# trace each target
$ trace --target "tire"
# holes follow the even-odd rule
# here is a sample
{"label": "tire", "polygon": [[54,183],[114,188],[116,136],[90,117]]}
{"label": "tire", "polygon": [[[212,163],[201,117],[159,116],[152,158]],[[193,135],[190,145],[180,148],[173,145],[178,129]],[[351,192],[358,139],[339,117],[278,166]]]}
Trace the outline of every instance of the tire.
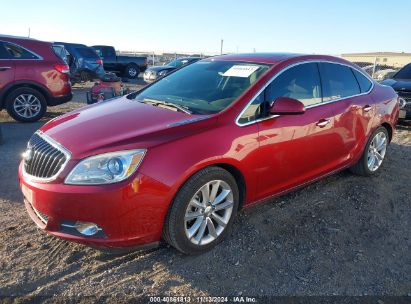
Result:
{"label": "tire", "polygon": [[[185,254],[194,255],[203,253],[213,248],[225,238],[230,231],[239,206],[239,192],[237,184],[233,176],[227,171],[218,167],[208,167],[199,171],[187,180],[177,193],[173,201],[165,221],[163,232],[163,239],[176,249]],[[210,199],[208,202],[212,199],[214,186],[218,190],[215,195],[214,208],[210,203],[205,209],[203,203],[205,189],[209,189]],[[196,205],[191,204],[195,198],[197,201]],[[219,204],[217,199],[225,197]],[[196,206],[203,205],[201,209]],[[225,209],[217,210],[219,208],[224,208],[226,205]],[[190,220],[186,220],[190,217],[194,218]],[[200,216],[192,217],[196,214]]]}
{"label": "tire", "polygon": [[134,79],[138,77],[139,73],[140,73],[139,68],[136,64],[130,64],[126,67],[125,72],[125,76],[130,79]]}
{"label": "tire", "polygon": [[[359,161],[355,165],[350,168],[350,171],[357,175],[364,176],[370,176],[376,173],[380,170],[382,164],[385,158],[389,141],[389,136],[388,132],[386,128],[381,126],[376,129],[372,134],[368,140],[362,155]],[[376,146],[376,141],[378,141],[378,136],[380,136],[380,143],[384,140],[384,148],[385,149],[381,150],[378,142]],[[375,158],[375,162],[373,166],[370,167],[371,163],[372,163],[371,158],[374,157],[370,154],[373,154]],[[382,156],[382,160],[375,154],[375,150],[379,150],[378,155]]]}
{"label": "tire", "polygon": [[37,121],[43,117],[47,109],[47,103],[44,95],[37,90],[32,88],[26,87],[22,87],[14,90],[6,97],[6,107],[7,111],[11,117],[18,121],[23,122],[33,122]]}
{"label": "tire", "polygon": [[92,79],[91,74],[86,71],[81,71],[79,77],[80,77],[80,81],[82,82],[86,82]]}

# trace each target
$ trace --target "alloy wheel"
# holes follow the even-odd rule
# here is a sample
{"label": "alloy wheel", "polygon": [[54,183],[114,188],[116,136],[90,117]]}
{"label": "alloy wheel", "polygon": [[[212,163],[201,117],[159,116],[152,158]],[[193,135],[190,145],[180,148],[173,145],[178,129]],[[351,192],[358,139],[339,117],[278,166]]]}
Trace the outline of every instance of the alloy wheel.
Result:
{"label": "alloy wheel", "polygon": [[34,95],[30,94],[22,94],[18,96],[14,99],[13,105],[14,111],[20,116],[26,118],[32,118],[36,116],[40,113],[41,109],[41,103],[39,99]]}
{"label": "alloy wheel", "polygon": [[129,76],[134,77],[136,76],[137,72],[138,71],[134,68],[132,67],[128,69]]}
{"label": "alloy wheel", "polygon": [[187,238],[195,245],[206,245],[218,238],[225,229],[229,222],[233,211],[234,202],[233,197],[233,192],[230,186],[225,182],[221,180],[213,180],[202,186],[195,194],[190,201],[186,210],[184,219],[185,223],[185,233]]}
{"label": "alloy wheel", "polygon": [[373,172],[377,170],[381,165],[384,159],[386,153],[387,145],[387,137],[385,133],[384,132],[380,132],[376,134],[372,140],[368,150],[367,165],[369,170]]}

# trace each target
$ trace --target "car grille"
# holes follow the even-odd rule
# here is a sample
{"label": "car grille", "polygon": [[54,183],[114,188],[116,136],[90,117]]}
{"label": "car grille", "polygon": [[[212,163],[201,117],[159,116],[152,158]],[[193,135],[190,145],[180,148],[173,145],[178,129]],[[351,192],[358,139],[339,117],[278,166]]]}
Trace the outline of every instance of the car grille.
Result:
{"label": "car grille", "polygon": [[26,174],[41,179],[52,179],[60,172],[68,161],[70,154],[57,144],[50,139],[37,133],[36,133],[30,138],[24,160],[24,169]]}

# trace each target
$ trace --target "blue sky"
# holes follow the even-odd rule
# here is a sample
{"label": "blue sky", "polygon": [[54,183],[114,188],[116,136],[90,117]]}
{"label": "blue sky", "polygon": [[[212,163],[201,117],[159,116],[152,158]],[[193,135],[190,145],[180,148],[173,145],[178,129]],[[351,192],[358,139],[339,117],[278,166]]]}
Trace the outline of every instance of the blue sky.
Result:
{"label": "blue sky", "polygon": [[228,52],[277,51],[336,54],[351,52],[386,51],[411,52],[410,24],[411,0],[374,1],[368,0],[285,0],[281,1],[257,0],[209,0],[197,1],[179,0],[165,1],[100,0],[36,1],[21,0],[1,2],[0,34],[27,35],[30,26],[32,38],[53,41],[67,41],[88,44],[110,44],[121,50],[168,52],[193,52],[218,53],[220,49],[220,39],[224,38],[224,52]]}

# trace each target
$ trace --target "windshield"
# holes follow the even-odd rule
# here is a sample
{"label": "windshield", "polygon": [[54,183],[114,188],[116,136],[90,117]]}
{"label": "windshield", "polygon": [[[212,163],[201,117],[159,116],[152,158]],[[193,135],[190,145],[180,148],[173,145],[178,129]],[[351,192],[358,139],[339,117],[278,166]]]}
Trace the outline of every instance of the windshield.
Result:
{"label": "windshield", "polygon": [[409,64],[405,66],[395,74],[393,78],[396,79],[411,79],[411,64]]}
{"label": "windshield", "polygon": [[160,101],[181,106],[195,114],[212,114],[220,112],[226,108],[241,95],[265,73],[271,65],[228,61],[199,61],[181,69],[161,79],[149,87],[145,89],[135,97],[136,100],[142,102]]}
{"label": "windshield", "polygon": [[184,60],[184,61],[180,59],[175,59],[177,60],[174,60],[168,63],[167,66],[175,67],[179,67],[188,62],[188,60]]}

